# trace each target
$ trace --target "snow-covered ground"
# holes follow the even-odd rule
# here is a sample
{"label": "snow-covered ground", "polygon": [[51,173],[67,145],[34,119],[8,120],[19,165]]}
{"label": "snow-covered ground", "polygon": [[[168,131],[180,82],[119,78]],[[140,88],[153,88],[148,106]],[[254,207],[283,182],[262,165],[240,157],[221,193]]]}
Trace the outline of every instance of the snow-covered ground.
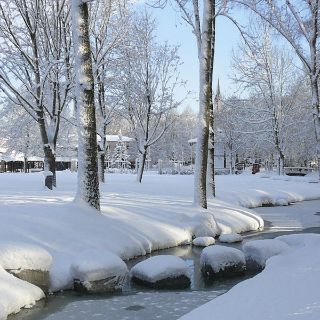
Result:
{"label": "snow-covered ground", "polygon": [[180,320],[212,319],[212,315],[217,319],[230,320],[265,319],[284,320],[292,319],[307,320],[316,320],[320,319],[320,257],[319,249],[320,243],[320,234],[301,234],[297,235],[288,235],[277,238],[289,244],[290,249],[268,259],[265,270],[253,278],[240,283],[224,294],[183,316]]}
{"label": "snow-covered ground", "polygon": [[[287,181],[263,178],[249,175],[217,177],[217,192],[220,200],[210,200],[208,214],[192,206],[193,184],[193,176],[161,176],[154,174],[146,175],[141,185],[135,182],[135,176],[114,174],[108,175],[106,184],[101,187],[102,215],[73,202],[76,186],[76,174],[65,172],[58,174],[58,188],[52,192],[44,190],[42,186],[43,175],[37,173],[29,174],[0,174],[0,242],[16,241],[41,246],[53,256],[53,264],[50,271],[51,277],[51,290],[58,290],[72,287],[72,278],[71,265],[85,250],[107,250],[119,256],[124,260],[159,249],[174,246],[191,241],[191,236],[213,236],[222,233],[256,230],[263,224],[260,218],[252,211],[238,206],[240,204],[251,207],[267,203],[291,202],[312,199],[320,199],[320,185],[315,183]],[[10,294],[9,286],[0,290],[0,310],[5,310],[1,297]]]}

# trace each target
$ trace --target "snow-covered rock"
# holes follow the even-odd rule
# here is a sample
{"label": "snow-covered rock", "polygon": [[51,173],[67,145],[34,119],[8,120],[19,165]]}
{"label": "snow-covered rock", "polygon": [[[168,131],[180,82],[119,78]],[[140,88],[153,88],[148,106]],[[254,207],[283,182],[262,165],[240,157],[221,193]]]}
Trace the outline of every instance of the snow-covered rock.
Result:
{"label": "snow-covered rock", "polygon": [[221,234],[219,237],[219,241],[225,243],[229,243],[242,242],[243,238],[240,234],[234,233],[230,233],[226,234]]}
{"label": "snow-covered rock", "polygon": [[52,262],[52,255],[44,249],[38,246],[16,242],[8,242],[0,244],[0,264],[4,269],[18,278],[33,284],[41,288],[44,292],[48,292],[49,288],[49,272]]}
{"label": "snow-covered rock", "polygon": [[194,239],[192,243],[196,246],[205,247],[215,244],[215,239],[212,237],[198,237]]}
{"label": "snow-covered rock", "polygon": [[280,254],[289,249],[289,246],[285,242],[275,239],[265,239],[263,240],[255,240],[247,242],[243,245],[243,250],[246,259],[247,267],[251,269],[262,269],[265,267],[267,259],[273,256]]}
{"label": "snow-covered rock", "polygon": [[[45,295],[41,289],[25,281],[23,281],[12,275],[7,272],[0,266],[0,320],[5,319],[10,314],[19,312],[21,308],[26,307],[30,307],[36,303],[39,300],[45,297]],[[10,292],[8,295],[8,288],[10,288]]]}
{"label": "snow-covered rock", "polygon": [[201,269],[203,273],[209,278],[219,276],[231,276],[243,273],[246,269],[245,257],[242,251],[234,248],[223,246],[218,245],[214,246],[211,246],[204,249],[201,254],[200,261]]}
{"label": "snow-covered rock", "polygon": [[17,269],[26,270],[36,270],[49,271],[50,267],[52,263],[52,257],[49,252],[42,248],[38,246],[19,242],[9,242],[5,243],[0,243],[0,265],[5,269],[12,269],[19,270]]}
{"label": "snow-covered rock", "polygon": [[133,281],[139,284],[145,285],[149,287],[162,289],[167,288],[184,288],[190,286],[190,277],[188,273],[188,267],[184,260],[178,257],[169,255],[159,255],[147,259],[141,262],[134,266],[131,270],[131,276]]}
{"label": "snow-covered rock", "polygon": [[80,253],[72,264],[71,269],[74,279],[74,290],[87,293],[100,293],[111,292],[121,290],[124,281],[128,273],[127,267],[123,260],[116,255],[108,251],[90,250]]}

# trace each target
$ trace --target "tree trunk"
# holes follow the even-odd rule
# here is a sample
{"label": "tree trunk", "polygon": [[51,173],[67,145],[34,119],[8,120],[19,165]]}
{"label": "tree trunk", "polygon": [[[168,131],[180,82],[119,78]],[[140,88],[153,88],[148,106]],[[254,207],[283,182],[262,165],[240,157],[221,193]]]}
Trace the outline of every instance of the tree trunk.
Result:
{"label": "tree trunk", "polygon": [[234,163],[233,157],[233,153],[231,150],[229,158],[229,166],[230,174],[232,175],[234,174],[234,170],[233,161]]}
{"label": "tree trunk", "polygon": [[92,207],[100,211],[100,198],[98,172],[97,149],[96,124],[94,98],[94,84],[92,68],[91,52],[89,34],[88,3],[80,0],[72,0],[73,12],[73,35],[75,47],[76,74],[77,76],[77,105],[78,127],[78,190],[77,197],[82,201]]}
{"label": "tree trunk", "polygon": [[284,156],[282,152],[280,155],[280,160],[279,158],[280,162],[280,175],[284,175]]}
{"label": "tree trunk", "polygon": [[194,182],[194,204],[206,209],[207,207],[207,198],[206,187],[207,173],[208,151],[209,129],[210,107],[212,103],[212,59],[213,23],[213,4],[212,0],[204,0],[204,9],[203,28],[201,37],[201,47],[199,51],[199,61],[200,65],[199,70],[200,83],[199,92],[199,106],[198,127],[196,159]]}
{"label": "tree trunk", "polygon": [[318,169],[318,178],[320,182],[320,102],[319,95],[318,82],[316,81],[312,81],[311,86],[312,84],[312,99],[313,117],[315,130],[316,142],[317,161]]}
{"label": "tree trunk", "polygon": [[139,160],[139,164],[137,178],[137,180],[140,184],[142,181],[142,179],[145,165],[147,153],[147,150],[144,151],[144,152],[140,154]]}
{"label": "tree trunk", "polygon": [[106,182],[105,181],[105,154],[101,151],[99,151],[99,165],[98,163],[99,167],[99,181],[102,183]]}
{"label": "tree trunk", "polygon": [[53,143],[49,143],[46,127],[43,112],[38,112],[38,117],[37,121],[39,126],[40,132],[41,137],[43,145],[44,161],[44,171],[52,173],[51,178],[47,178],[48,174],[45,175],[45,185],[48,189],[52,190],[56,185],[56,178],[55,157],[55,144]]}
{"label": "tree trunk", "polygon": [[99,182],[104,183],[105,181],[105,163],[106,145],[106,139],[105,135],[106,131],[106,129],[104,126],[103,136],[101,139],[100,143],[98,143],[98,168]]}
{"label": "tree trunk", "polygon": [[278,150],[278,157],[277,170],[277,174],[279,175],[283,175],[284,173],[284,155],[281,150]]}
{"label": "tree trunk", "polygon": [[214,160],[215,156],[214,139],[214,122],[213,107],[213,103],[210,112],[210,120],[209,139],[209,165],[210,183],[210,187],[213,198],[216,194],[215,185],[215,165]]}
{"label": "tree trunk", "polygon": [[45,177],[45,186],[52,191],[53,187],[56,187],[56,172],[55,159],[55,155],[53,151],[50,146],[46,145],[45,145],[43,150],[44,150],[44,172],[48,172],[52,173],[50,175],[46,174]]}
{"label": "tree trunk", "polygon": [[27,173],[28,171],[28,161],[26,155],[24,158],[24,166],[23,164],[24,168],[24,173]]}
{"label": "tree trunk", "polygon": [[210,171],[209,169],[210,177],[210,184],[212,196],[214,197],[216,196],[215,179],[215,160],[214,162],[215,154],[215,140],[214,142],[215,137],[214,106],[212,99],[213,94],[212,89],[212,83],[213,67],[214,61],[215,39],[215,20],[216,22],[215,15],[215,0],[213,0],[213,20],[212,25],[213,31],[212,29],[211,58],[210,75],[211,79],[209,80],[210,82],[211,95],[210,108],[209,131],[209,143]]}

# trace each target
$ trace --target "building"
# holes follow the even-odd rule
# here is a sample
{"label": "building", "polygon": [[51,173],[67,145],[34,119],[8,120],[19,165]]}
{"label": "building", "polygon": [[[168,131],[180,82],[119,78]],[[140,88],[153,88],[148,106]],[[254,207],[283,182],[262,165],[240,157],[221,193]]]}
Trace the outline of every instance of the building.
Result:
{"label": "building", "polygon": [[[21,152],[15,150],[11,150],[6,147],[5,141],[2,141],[0,149],[0,172],[33,172],[42,171],[44,167],[44,159],[42,155],[26,155]],[[77,146],[73,147],[57,146],[56,169],[58,171],[69,169],[73,171],[77,169]],[[120,139],[127,150],[130,150],[133,144],[134,139],[125,136],[115,135],[106,135],[107,145],[107,154],[112,155]],[[134,163],[135,159],[135,155],[129,155],[129,161]]]}

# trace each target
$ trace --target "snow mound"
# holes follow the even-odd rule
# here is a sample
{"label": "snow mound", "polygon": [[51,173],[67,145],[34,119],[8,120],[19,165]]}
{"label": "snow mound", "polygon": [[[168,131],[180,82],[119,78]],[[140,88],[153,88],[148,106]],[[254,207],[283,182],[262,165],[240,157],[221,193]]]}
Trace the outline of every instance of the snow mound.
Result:
{"label": "snow mound", "polygon": [[247,242],[243,245],[243,251],[246,258],[247,264],[253,267],[259,267],[264,268],[267,260],[271,257],[282,253],[289,249],[289,246],[284,242],[279,240],[273,239],[266,239],[262,240],[255,240]]}
{"label": "snow mound", "polygon": [[200,264],[202,268],[206,266],[210,266],[215,274],[224,270],[229,267],[236,265],[245,265],[245,257],[242,251],[231,247],[217,245],[215,246],[211,246],[204,249],[203,250],[200,257]]}
{"label": "snow mound", "polygon": [[320,312],[319,303],[320,299],[319,280],[320,268],[319,235],[311,234],[283,235],[280,240],[290,243],[293,247],[289,250],[284,252],[269,260],[267,267],[258,275],[250,279],[239,283],[226,293],[218,297],[183,316],[180,320],[213,320],[213,314],[215,319],[232,320],[265,319],[288,320],[316,320],[320,319]]}
{"label": "snow mound", "polygon": [[144,281],[153,283],[164,279],[171,278],[177,278],[181,276],[185,276],[190,278],[188,271],[188,267],[184,260],[178,257],[169,255],[159,255],[147,259],[141,262],[134,266],[131,270],[131,276],[139,279]]}
{"label": "snow mound", "polygon": [[43,291],[39,288],[27,282],[21,280],[15,277],[7,272],[0,266],[0,319],[5,319],[10,314],[19,312],[21,308],[25,307],[29,307],[35,304],[35,302],[45,297]]}
{"label": "snow mound", "polygon": [[193,233],[196,237],[215,237],[218,227],[217,229],[217,224],[215,219],[213,215],[206,212],[199,212],[201,213],[194,217],[194,223],[195,225]]}
{"label": "snow mound", "polygon": [[289,246],[292,247],[299,247],[320,246],[320,234],[291,234],[293,235],[288,235],[280,236],[274,239],[284,242]]}
{"label": "snow mound", "polygon": [[192,243],[196,246],[205,247],[215,244],[215,239],[212,237],[198,237],[194,239]]}
{"label": "snow mound", "polygon": [[219,240],[220,242],[229,243],[241,242],[243,239],[243,238],[240,234],[234,233],[229,233],[227,234],[222,234],[219,236]]}
{"label": "snow mound", "polygon": [[9,242],[0,244],[0,264],[4,269],[11,270],[9,269],[15,270],[19,269],[24,270],[36,270],[47,271],[50,269],[52,262],[52,257],[49,252],[44,249],[40,247],[35,245],[27,244],[16,242]]}
{"label": "snow mound", "polygon": [[120,277],[125,277],[128,272],[127,266],[121,258],[114,254],[108,251],[92,250],[86,250],[79,254],[76,258],[71,265],[71,272],[74,278],[83,281],[95,281],[104,279],[115,276]]}

